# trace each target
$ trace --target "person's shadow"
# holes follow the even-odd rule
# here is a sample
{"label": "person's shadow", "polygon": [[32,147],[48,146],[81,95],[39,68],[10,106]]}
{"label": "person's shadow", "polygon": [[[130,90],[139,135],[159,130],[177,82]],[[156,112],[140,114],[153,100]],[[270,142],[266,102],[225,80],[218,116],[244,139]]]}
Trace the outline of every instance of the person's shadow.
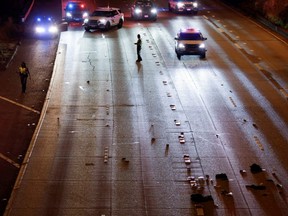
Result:
{"label": "person's shadow", "polygon": [[138,73],[142,72],[143,70],[141,62],[137,62],[136,60],[137,69]]}

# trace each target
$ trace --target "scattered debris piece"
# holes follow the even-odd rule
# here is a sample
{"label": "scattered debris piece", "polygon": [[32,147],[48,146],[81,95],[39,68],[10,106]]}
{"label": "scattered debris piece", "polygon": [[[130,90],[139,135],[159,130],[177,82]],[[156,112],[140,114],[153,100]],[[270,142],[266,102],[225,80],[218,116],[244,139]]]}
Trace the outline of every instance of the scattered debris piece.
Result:
{"label": "scattered debris piece", "polygon": [[171,110],[176,110],[176,106],[174,105],[170,105]]}
{"label": "scattered debris piece", "polygon": [[174,121],[176,126],[180,126],[181,124],[179,121],[175,120]]}
{"label": "scattered debris piece", "polygon": [[258,129],[258,126],[254,123],[252,124],[254,128]]}
{"label": "scattered debris piece", "polygon": [[226,174],[224,173],[220,173],[222,174],[216,174],[216,177],[215,178],[219,180],[228,180],[228,178]]}
{"label": "scattered debris piece", "polygon": [[246,188],[251,189],[249,188],[256,190],[265,190],[266,188],[266,186],[262,185],[263,184],[257,185],[251,184],[253,185],[246,185]]}
{"label": "scattered debris piece", "polygon": [[179,135],[178,137],[180,144],[185,144],[185,139],[183,134]]}
{"label": "scattered debris piece", "polygon": [[229,192],[225,190],[224,190],[220,192],[222,193],[220,194],[227,196],[233,196],[233,193],[231,192]]}
{"label": "scattered debris piece", "polygon": [[187,154],[186,154],[182,157],[184,158],[184,162],[187,164],[190,164],[191,163],[190,156]]}
{"label": "scattered debris piece", "polygon": [[246,170],[242,169],[244,170],[240,170],[240,174],[246,174]]}
{"label": "scattered debris piece", "polygon": [[213,201],[213,199],[211,195],[205,196],[204,196],[201,194],[192,194],[191,196],[191,200],[196,203],[200,203],[204,202]]}
{"label": "scattered debris piece", "polygon": [[124,156],[121,160],[123,161],[121,162],[124,162],[128,164],[129,163],[129,159],[128,161]]}
{"label": "scattered debris piece", "polygon": [[254,163],[254,165],[253,163],[250,167],[250,171],[254,174],[258,173],[263,171],[263,170],[259,165]]}
{"label": "scattered debris piece", "polygon": [[204,216],[204,211],[203,206],[197,205],[195,205],[196,209],[196,215],[199,216]]}

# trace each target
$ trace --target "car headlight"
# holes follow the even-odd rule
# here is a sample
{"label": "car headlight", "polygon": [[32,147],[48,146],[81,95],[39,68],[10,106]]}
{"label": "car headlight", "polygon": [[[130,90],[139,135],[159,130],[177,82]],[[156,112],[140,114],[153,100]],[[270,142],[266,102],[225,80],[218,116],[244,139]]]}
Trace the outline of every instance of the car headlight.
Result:
{"label": "car headlight", "polygon": [[136,14],[138,14],[142,12],[142,10],[138,8],[136,8],[135,11]]}
{"label": "car headlight", "polygon": [[157,9],[156,8],[152,8],[151,11],[151,13],[156,14],[157,13]]}
{"label": "car headlight", "polygon": [[67,12],[66,15],[66,17],[72,17],[72,14],[69,12]]}
{"label": "car headlight", "polygon": [[88,13],[86,12],[84,12],[82,16],[84,18],[88,17]]}
{"label": "car headlight", "polygon": [[50,33],[57,33],[58,32],[58,28],[55,26],[50,26],[48,30]]}
{"label": "car headlight", "polygon": [[194,2],[193,5],[193,7],[197,8],[198,7],[198,3],[196,2]]}
{"label": "car headlight", "polygon": [[37,33],[41,33],[45,32],[45,28],[40,26],[36,26],[35,29],[36,34]]}
{"label": "car headlight", "polygon": [[205,49],[205,44],[203,43],[199,45],[199,48],[203,49],[204,47]]}
{"label": "car headlight", "polygon": [[177,7],[181,7],[180,8],[184,6],[184,3],[180,2],[178,2],[177,5]]}
{"label": "car headlight", "polygon": [[184,49],[185,47],[185,45],[183,43],[179,43],[178,46],[179,49]]}
{"label": "car headlight", "polygon": [[106,23],[106,19],[101,19],[99,20],[101,24],[105,24]]}

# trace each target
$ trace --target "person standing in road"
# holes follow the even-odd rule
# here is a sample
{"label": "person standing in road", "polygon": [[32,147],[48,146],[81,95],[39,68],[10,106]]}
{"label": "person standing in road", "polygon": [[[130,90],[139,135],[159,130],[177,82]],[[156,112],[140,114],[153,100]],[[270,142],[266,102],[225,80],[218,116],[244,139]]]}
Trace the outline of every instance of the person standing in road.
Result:
{"label": "person standing in road", "polygon": [[21,66],[19,68],[19,74],[21,82],[22,88],[22,93],[25,93],[26,89],[27,80],[28,76],[29,76],[31,80],[31,78],[29,70],[27,67],[25,62],[22,62]]}
{"label": "person standing in road", "polygon": [[137,58],[136,62],[138,62],[142,61],[141,52],[141,50],[142,42],[141,37],[139,33],[137,36],[137,41],[138,42],[134,43],[137,47]]}

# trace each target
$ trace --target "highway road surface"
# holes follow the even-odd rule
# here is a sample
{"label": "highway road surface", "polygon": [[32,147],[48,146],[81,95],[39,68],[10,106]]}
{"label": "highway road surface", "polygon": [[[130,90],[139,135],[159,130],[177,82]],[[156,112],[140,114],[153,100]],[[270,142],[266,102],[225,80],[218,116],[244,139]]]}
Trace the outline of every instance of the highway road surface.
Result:
{"label": "highway road surface", "polygon": [[[193,16],[161,11],[156,22],[131,20],[127,8],[125,21],[122,29],[113,28],[109,31],[97,31],[85,32],[81,25],[74,25],[60,35],[52,76],[44,105],[29,148],[21,166],[19,175],[5,213],[10,216],[68,215],[135,216],[238,215],[262,216],[267,215],[288,215],[287,192],[288,180],[288,100],[288,46],[287,41],[268,31],[251,20],[219,2],[202,0],[200,14]],[[181,60],[176,58],[174,37],[179,29],[189,27],[198,28],[206,38],[207,54],[205,60],[196,56],[182,56]],[[137,33],[142,36],[142,63],[135,62]],[[160,2],[165,8],[167,3]]]}

